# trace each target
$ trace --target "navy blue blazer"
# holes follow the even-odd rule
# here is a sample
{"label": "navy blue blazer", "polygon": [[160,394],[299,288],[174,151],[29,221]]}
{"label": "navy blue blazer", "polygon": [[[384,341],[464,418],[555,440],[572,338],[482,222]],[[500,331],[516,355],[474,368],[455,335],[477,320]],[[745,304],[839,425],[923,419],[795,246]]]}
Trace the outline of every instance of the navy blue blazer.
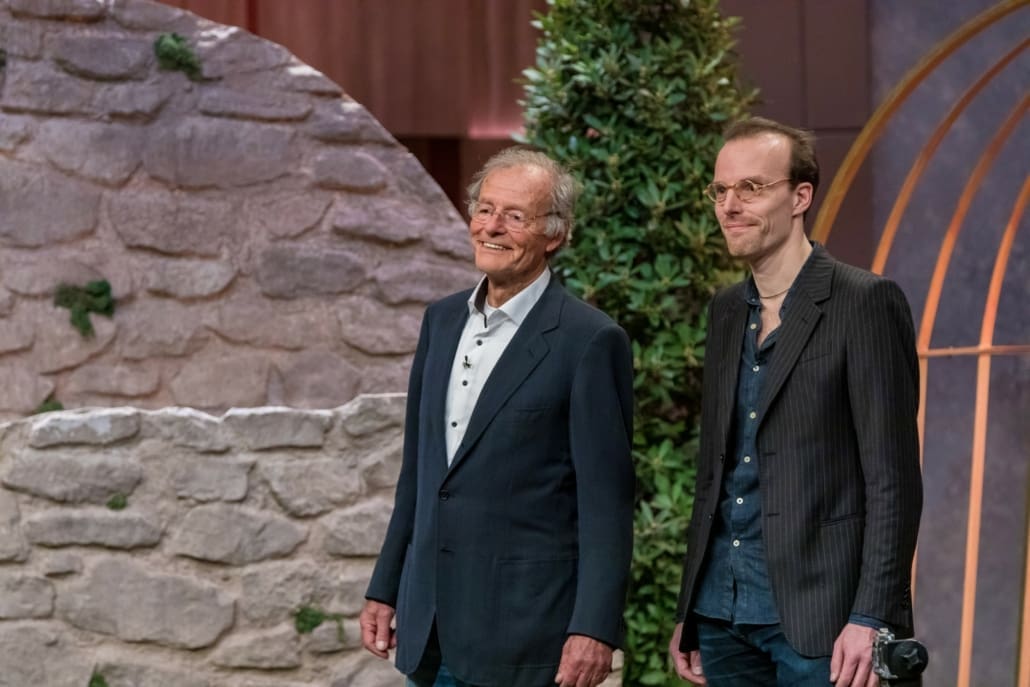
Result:
{"label": "navy blue blazer", "polygon": [[604,314],[570,295],[554,278],[499,359],[478,400],[464,438],[448,469],[445,444],[445,399],[454,356],[468,312],[469,290],[447,297],[426,309],[409,382],[403,458],[393,514],[366,596],[397,608],[397,668],[410,675],[420,662],[435,617],[444,660],[458,679],[487,687],[535,687],[552,682],[568,634],[585,634],[616,647],[623,638],[622,620],[632,549],[634,474],[631,459],[632,425],[632,356],[627,334]]}

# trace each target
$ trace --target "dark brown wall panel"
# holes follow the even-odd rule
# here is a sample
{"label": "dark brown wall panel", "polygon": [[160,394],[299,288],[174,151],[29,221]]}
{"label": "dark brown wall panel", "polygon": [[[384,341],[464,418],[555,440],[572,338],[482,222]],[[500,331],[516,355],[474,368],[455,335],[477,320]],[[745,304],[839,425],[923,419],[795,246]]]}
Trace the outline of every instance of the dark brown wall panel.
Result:
{"label": "dark brown wall panel", "polygon": [[453,136],[465,131],[468,90],[467,70],[470,58],[468,0],[435,0],[431,4],[418,0],[349,0],[343,3],[338,0],[257,0],[257,22],[264,36],[289,48],[302,60],[323,71],[374,114],[393,134],[401,136]]}
{"label": "dark brown wall panel", "polygon": [[547,6],[544,0],[507,0],[503,2],[486,2],[471,0],[470,4],[473,53],[469,72],[470,84],[468,109],[470,138],[505,138],[522,126],[522,112],[518,102],[523,97],[523,88],[519,81],[523,70],[535,63],[535,50],[539,32],[530,25],[535,12],[543,12]]}
{"label": "dark brown wall panel", "polygon": [[835,0],[831,2],[807,0],[803,7],[803,34],[806,126],[817,129],[862,128],[870,113],[870,78],[868,9],[865,0]]}
{"label": "dark brown wall panel", "polygon": [[376,0],[255,0],[255,22],[262,35],[287,47],[301,59],[324,72],[373,113],[395,135],[407,137],[504,137],[521,124],[521,86],[514,81],[533,63],[537,31],[530,26],[534,10],[544,10],[545,0],[507,0],[501,3],[478,0],[391,0],[387,3]]}
{"label": "dark brown wall panel", "polygon": [[755,113],[796,125],[805,125],[805,104],[804,81],[801,77],[803,65],[802,38],[802,0],[724,0],[719,4],[724,14],[743,18],[739,29],[737,50],[741,59],[741,70],[744,81],[760,87],[761,102],[755,109]]}
{"label": "dark brown wall panel", "polygon": [[[863,166],[856,176],[827,241],[827,247],[834,256],[853,265],[868,269],[871,265],[874,249],[874,236],[870,203],[872,192],[871,178],[868,166]],[[821,180],[815,203],[807,216],[807,226],[811,229],[834,175],[857,136],[858,132],[836,131],[817,131],[817,146]]]}

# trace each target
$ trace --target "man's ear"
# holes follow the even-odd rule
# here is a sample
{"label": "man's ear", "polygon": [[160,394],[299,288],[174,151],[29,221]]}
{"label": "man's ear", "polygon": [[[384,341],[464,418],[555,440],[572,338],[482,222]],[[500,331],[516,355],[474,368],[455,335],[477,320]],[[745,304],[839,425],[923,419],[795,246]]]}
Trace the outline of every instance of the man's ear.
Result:
{"label": "man's ear", "polygon": [[794,197],[792,215],[797,216],[803,215],[811,205],[813,197],[813,188],[811,183],[807,182],[801,182],[793,189]]}

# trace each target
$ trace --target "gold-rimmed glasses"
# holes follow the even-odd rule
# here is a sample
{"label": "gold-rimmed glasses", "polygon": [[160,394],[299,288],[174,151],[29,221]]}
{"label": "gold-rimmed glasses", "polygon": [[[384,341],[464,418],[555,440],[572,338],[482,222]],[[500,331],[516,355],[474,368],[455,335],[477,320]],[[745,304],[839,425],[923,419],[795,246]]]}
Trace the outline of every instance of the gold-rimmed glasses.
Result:
{"label": "gold-rimmed glasses", "polygon": [[751,179],[742,179],[730,186],[720,182],[712,182],[705,187],[705,195],[713,202],[719,204],[724,203],[728,191],[732,189],[738,200],[746,203],[759,196],[764,189],[789,180],[789,177],[762,184],[758,183]]}
{"label": "gold-rimmed glasses", "polygon": [[486,224],[492,216],[499,216],[502,225],[507,229],[513,231],[526,231],[536,219],[556,215],[555,211],[532,216],[528,215],[523,211],[516,209],[500,209],[488,203],[481,203],[477,201],[469,201],[468,210],[471,221],[475,224]]}

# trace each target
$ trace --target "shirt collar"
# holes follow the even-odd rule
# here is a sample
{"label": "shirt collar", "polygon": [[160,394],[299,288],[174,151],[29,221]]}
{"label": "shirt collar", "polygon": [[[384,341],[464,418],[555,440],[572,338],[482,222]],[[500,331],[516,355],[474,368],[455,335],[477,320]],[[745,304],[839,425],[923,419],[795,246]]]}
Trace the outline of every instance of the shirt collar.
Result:
{"label": "shirt collar", "polygon": [[[801,277],[809,268],[813,261],[815,243],[811,241],[808,242],[814,247],[789,288],[780,309],[781,313],[786,311],[789,303],[792,299],[794,295],[796,286],[799,282]],[[743,298],[750,307],[762,307],[757,287],[754,281],[753,274],[750,274],[746,280]]]}
{"label": "shirt collar", "polygon": [[[544,270],[535,280],[501,306],[495,310],[512,320],[516,326],[520,326],[525,318],[536,304],[549,284],[551,277],[551,272],[549,268]],[[467,302],[470,315],[485,315],[487,284],[488,277],[484,276],[470,296]]]}

